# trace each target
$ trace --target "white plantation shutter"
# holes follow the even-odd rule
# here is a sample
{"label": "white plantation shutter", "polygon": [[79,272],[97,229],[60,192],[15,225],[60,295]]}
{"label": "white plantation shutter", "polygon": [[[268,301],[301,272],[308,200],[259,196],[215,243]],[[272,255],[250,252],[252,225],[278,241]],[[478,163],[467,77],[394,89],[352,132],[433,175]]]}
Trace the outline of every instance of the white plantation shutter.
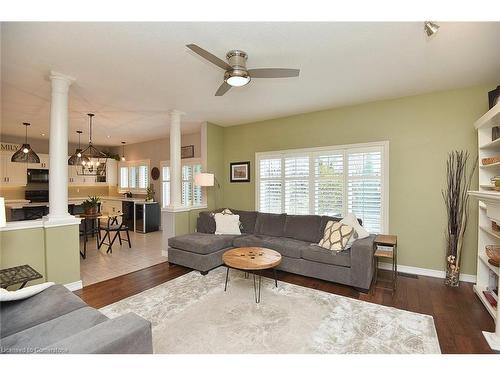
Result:
{"label": "white plantation shutter", "polygon": [[287,157],[284,159],[285,173],[285,212],[291,214],[309,214],[309,156],[302,156],[300,157]]}
{"label": "white plantation shutter", "polygon": [[374,149],[363,152],[352,151],[348,153],[348,211],[353,213],[359,218],[363,219],[363,225],[369,232],[376,233],[380,233],[382,229],[382,151]]}
{"label": "white plantation shutter", "polygon": [[259,164],[260,181],[259,186],[259,199],[260,205],[259,209],[261,212],[274,213],[282,213],[282,173],[281,158],[271,158],[269,159],[261,160]]}
{"label": "white plantation shutter", "polygon": [[170,173],[169,166],[163,166],[162,169],[162,203],[163,207],[167,207],[170,203]]}
{"label": "white plantation shutter", "polygon": [[[202,203],[202,187],[198,186],[193,183],[193,205],[201,205]],[[201,164],[197,164],[192,166],[193,170],[192,175],[193,181],[194,183],[194,176],[202,172],[202,168]]]}
{"label": "white plantation shutter", "polygon": [[[185,206],[203,205],[203,192],[202,187],[194,184],[194,176],[202,171],[202,164],[184,164],[181,169],[181,175],[182,179],[181,184],[181,203]],[[170,169],[166,162],[162,162],[162,189],[163,207],[170,205]]]}
{"label": "white plantation shutter", "polygon": [[384,166],[384,161],[388,159],[385,154],[388,143],[364,144],[364,145],[339,146],[317,149],[301,150],[300,152],[288,151],[277,154],[257,154],[257,182],[256,209],[262,212],[297,214],[312,214],[344,217],[348,212],[352,212],[363,221],[363,225],[370,233],[381,233],[387,230],[385,212],[384,183],[385,179],[384,172],[388,166]]}
{"label": "white plantation shutter", "polygon": [[148,166],[144,165],[143,165],[136,167],[137,171],[137,177],[138,185],[137,187],[141,189],[146,189],[148,186],[148,179],[149,175],[148,170]]}
{"label": "white plantation shutter", "polygon": [[128,178],[128,167],[120,167],[120,188],[125,189],[129,187]]}
{"label": "white plantation shutter", "polygon": [[314,213],[317,215],[338,216],[343,216],[344,208],[344,156],[343,152],[323,154],[315,156],[314,161],[315,174],[314,177]]}

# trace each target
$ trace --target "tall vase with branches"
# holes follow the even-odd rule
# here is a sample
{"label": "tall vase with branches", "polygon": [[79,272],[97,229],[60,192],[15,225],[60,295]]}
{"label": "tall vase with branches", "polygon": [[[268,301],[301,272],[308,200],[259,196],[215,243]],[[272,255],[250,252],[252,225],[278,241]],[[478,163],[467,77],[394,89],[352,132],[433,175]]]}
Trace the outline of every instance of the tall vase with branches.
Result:
{"label": "tall vase with branches", "polygon": [[456,150],[449,153],[446,165],[446,187],[442,192],[443,199],[446,207],[448,223],[447,222],[446,239],[447,244],[446,255],[446,276],[445,283],[446,285],[455,287],[459,285],[459,281],[461,258],[464,236],[467,224],[469,209],[469,197],[467,193],[470,188],[472,180],[477,164],[477,157],[472,166],[469,166],[469,155],[468,151],[460,151]]}

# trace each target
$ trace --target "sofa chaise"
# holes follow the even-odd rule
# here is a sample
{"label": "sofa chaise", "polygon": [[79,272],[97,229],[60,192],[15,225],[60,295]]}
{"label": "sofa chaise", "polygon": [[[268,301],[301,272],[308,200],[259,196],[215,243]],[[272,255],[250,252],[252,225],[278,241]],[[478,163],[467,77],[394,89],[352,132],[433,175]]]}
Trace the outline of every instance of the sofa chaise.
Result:
{"label": "sofa chaise", "polygon": [[152,342],[151,323],[133,313],[129,313],[111,320],[95,309],[88,306],[79,298],[63,286],[59,285],[54,285],[35,295],[26,299],[0,303],[0,353],[15,354],[46,353],[54,354],[65,353],[152,353]]}
{"label": "sofa chaise", "polygon": [[216,224],[212,212],[201,212],[197,220],[197,232],[190,234],[173,237],[169,239],[168,258],[169,262],[191,268],[199,271],[203,274],[223,264],[222,257],[223,253],[229,249],[237,247],[265,247],[278,251],[282,256],[282,262],[276,269],[351,286],[358,290],[366,292],[370,287],[374,271],[373,255],[374,251],[374,235],[354,241],[349,249],[336,253],[316,245],[322,238],[325,226],[329,220],[340,221],[340,218],[328,216],[273,214],[231,209],[232,213],[240,215],[241,229],[242,235],[215,235]]}

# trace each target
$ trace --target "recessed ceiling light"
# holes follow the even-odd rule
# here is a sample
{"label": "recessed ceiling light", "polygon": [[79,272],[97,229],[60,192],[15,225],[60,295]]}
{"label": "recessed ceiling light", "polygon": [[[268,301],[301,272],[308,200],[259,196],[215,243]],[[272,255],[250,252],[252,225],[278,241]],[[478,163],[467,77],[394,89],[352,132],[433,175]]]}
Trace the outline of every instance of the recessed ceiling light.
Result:
{"label": "recessed ceiling light", "polygon": [[424,24],[424,29],[428,37],[430,37],[437,33],[440,26],[437,24],[430,21],[426,21]]}
{"label": "recessed ceiling light", "polygon": [[112,137],[109,135],[107,135],[107,138],[110,139]]}
{"label": "recessed ceiling light", "polygon": [[47,134],[44,133],[39,134],[43,137]]}

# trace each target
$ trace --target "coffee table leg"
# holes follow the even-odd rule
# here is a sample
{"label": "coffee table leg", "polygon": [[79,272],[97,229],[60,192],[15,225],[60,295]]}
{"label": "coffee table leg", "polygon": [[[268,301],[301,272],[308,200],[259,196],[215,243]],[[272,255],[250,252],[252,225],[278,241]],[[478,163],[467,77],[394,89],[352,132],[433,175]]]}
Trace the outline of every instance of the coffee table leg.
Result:
{"label": "coffee table leg", "polygon": [[225,282],[225,286],[224,291],[228,290],[227,289],[228,277],[229,271],[229,267],[227,267],[226,277]]}
{"label": "coffee table leg", "polygon": [[277,273],[275,268],[273,268],[274,277],[275,281],[275,285],[276,289],[278,287],[277,280]]}
{"label": "coffee table leg", "polygon": [[256,282],[256,275],[254,274],[253,273],[254,291],[255,299],[256,303],[260,303],[261,285],[261,276],[259,273],[257,283]]}

